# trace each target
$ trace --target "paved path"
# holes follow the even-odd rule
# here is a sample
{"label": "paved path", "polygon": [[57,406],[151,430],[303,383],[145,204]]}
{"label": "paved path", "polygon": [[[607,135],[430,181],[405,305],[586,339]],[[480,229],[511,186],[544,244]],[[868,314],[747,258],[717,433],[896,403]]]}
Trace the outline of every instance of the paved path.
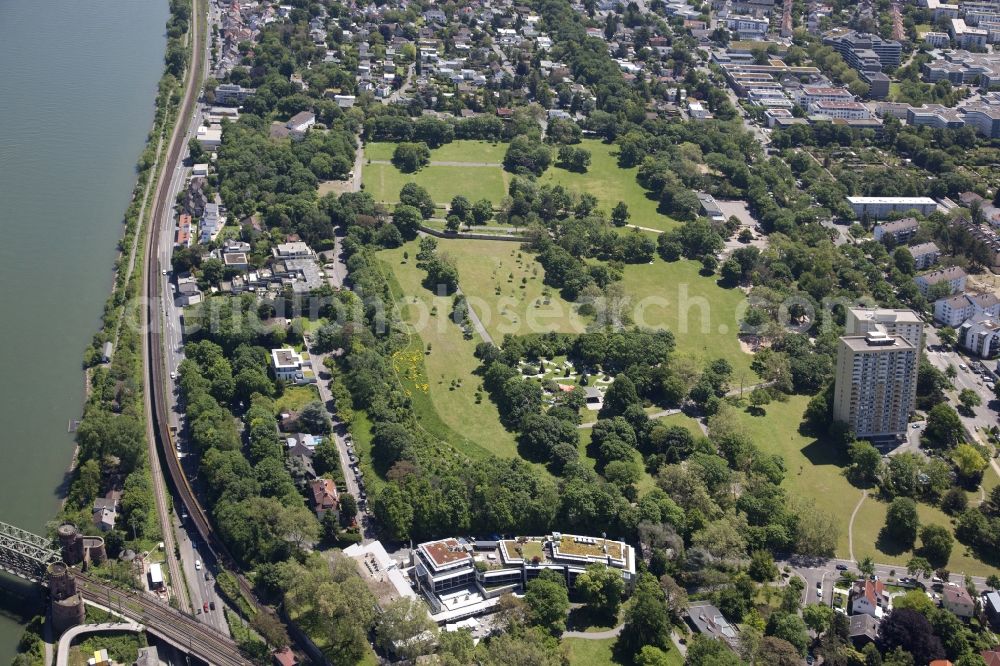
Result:
{"label": "paved path", "polygon": [[849,557],[851,561],[855,561],[853,546],[853,527],[856,516],[865,500],[867,496],[867,489],[864,489],[858,502],[853,511],[850,519],[848,528],[849,546]]}
{"label": "paved path", "polygon": [[68,666],[70,649],[72,641],[80,635],[91,633],[130,632],[140,633],[146,629],[143,625],[132,622],[89,624],[72,627],[63,634],[59,641],[56,662],[56,666]]}
{"label": "paved path", "polygon": [[[493,339],[481,321],[478,315],[473,307],[468,306],[469,319],[476,331],[485,343],[495,344]],[[461,287],[456,290],[456,294],[462,294]]]}
{"label": "paved path", "polygon": [[618,637],[624,626],[623,624],[612,629],[604,631],[596,632],[567,631],[562,634],[562,638],[577,638],[589,640],[601,640]]}
{"label": "paved path", "polygon": [[[502,168],[502,163],[488,162],[475,162],[453,161],[430,161],[427,166],[454,167],[479,167]],[[369,164],[378,165],[390,165],[393,163],[389,160],[372,159]]]}

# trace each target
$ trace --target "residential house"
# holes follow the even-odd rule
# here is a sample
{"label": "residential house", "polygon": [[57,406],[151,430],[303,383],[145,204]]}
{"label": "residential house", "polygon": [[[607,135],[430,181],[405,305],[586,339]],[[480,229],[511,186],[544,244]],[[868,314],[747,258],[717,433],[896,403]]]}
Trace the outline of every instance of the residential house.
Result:
{"label": "residential house", "polygon": [[891,610],[891,598],[882,581],[866,579],[856,581],[851,591],[851,615],[862,614],[870,615],[880,621],[884,614]]}
{"label": "residential house", "polygon": [[729,623],[718,608],[708,602],[693,602],[689,604],[685,620],[692,630],[702,635],[721,641],[734,650],[738,648],[739,642],[738,628]]}
{"label": "residential house", "polygon": [[114,529],[117,516],[117,510],[118,506],[117,493],[109,493],[107,496],[95,499],[93,507],[93,520],[94,524],[100,531],[105,532]]}
{"label": "residential house", "polygon": [[984,315],[988,317],[1000,317],[1000,299],[992,294],[976,294],[960,293],[954,296],[940,299],[934,302],[934,318],[943,325],[955,328],[974,316],[979,315]]}
{"label": "residential house", "polygon": [[299,662],[290,647],[286,646],[279,650],[275,650],[272,654],[272,659],[275,666],[297,666]]}
{"label": "residential house", "polygon": [[944,282],[949,285],[949,293],[953,294],[961,292],[965,290],[967,275],[964,270],[959,267],[953,266],[947,268],[919,275],[915,279],[916,284],[922,295],[927,296],[930,289],[933,285]]}
{"label": "residential house", "polygon": [[983,651],[979,654],[984,661],[986,666],[1000,666],[1000,650],[994,649]]}
{"label": "residential house", "polygon": [[873,643],[877,640],[880,621],[872,615],[865,613],[861,613],[850,616],[849,637],[854,647],[859,650],[863,649],[866,644]]}
{"label": "residential house", "polygon": [[973,617],[975,613],[975,602],[964,587],[949,585],[944,586],[942,593],[942,607],[959,617],[964,619],[968,619]]}
{"label": "residential house", "polygon": [[213,151],[221,145],[222,135],[222,130],[219,128],[200,126],[197,130],[196,137],[202,148],[209,151]]}
{"label": "residential house", "polygon": [[272,362],[277,380],[300,384],[316,383],[316,377],[307,355],[301,354],[290,348],[271,349]]}
{"label": "residential house", "polygon": [[899,244],[904,244],[916,233],[919,227],[919,223],[914,217],[908,217],[877,224],[873,229],[873,234],[876,241],[885,242],[887,238],[891,238],[894,243]]}
{"label": "residential house", "polygon": [[996,591],[991,591],[982,594],[981,598],[983,610],[987,618],[994,629],[1000,629],[1000,594]]}
{"label": "residential house", "polygon": [[311,481],[310,485],[312,504],[314,510],[318,518],[322,519],[325,514],[329,511],[336,511],[338,504],[338,495],[335,482],[333,480],[325,478],[322,478]]}
{"label": "residential house", "polygon": [[308,130],[315,125],[316,118],[314,113],[307,111],[303,111],[294,115],[286,124],[289,134],[293,139],[298,140],[303,138]]}

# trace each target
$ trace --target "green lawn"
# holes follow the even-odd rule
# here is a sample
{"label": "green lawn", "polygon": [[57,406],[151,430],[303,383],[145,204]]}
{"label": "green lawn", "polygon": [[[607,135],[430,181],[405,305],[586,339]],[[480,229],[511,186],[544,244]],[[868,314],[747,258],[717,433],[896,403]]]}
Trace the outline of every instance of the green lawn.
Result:
{"label": "green lawn", "polygon": [[[622,663],[613,659],[613,649],[617,638],[594,640],[579,638],[562,638],[562,643],[571,666],[605,666]],[[680,666],[684,665],[684,659],[674,646],[667,653],[667,665],[672,666]]]}
{"label": "green lawn", "polygon": [[[410,348],[394,357],[394,365],[403,384],[410,392],[414,408],[422,426],[437,438],[446,441],[463,453],[474,458],[491,453],[506,457],[517,456],[515,437],[501,425],[496,407],[484,392],[477,401],[480,382],[473,372],[479,365],[473,354],[479,337],[465,341],[461,329],[449,318],[453,298],[435,296],[420,284],[426,274],[415,266],[416,241],[398,248],[378,253],[385,267],[392,271],[394,295],[404,321],[411,325],[414,336]],[[408,251],[410,259],[403,263],[403,253]],[[429,345],[431,353],[424,353]]]}
{"label": "green lawn", "polygon": [[673,332],[677,342],[677,352],[701,362],[721,357],[729,361],[734,368],[733,385],[738,388],[741,376],[746,384],[753,384],[757,377],[750,369],[751,355],[742,351],[737,335],[739,324],[737,317],[745,300],[743,292],[736,289],[724,289],[718,286],[715,279],[701,276],[699,262],[684,260],[667,263],[656,258],[653,264],[626,265],[622,283],[630,298],[634,321],[637,325],[653,328],[666,328]]}
{"label": "green lawn", "polygon": [[[314,386],[309,385],[305,386],[289,386],[285,388],[282,396],[276,399],[275,407],[278,414],[289,412],[296,412],[301,410],[307,403],[320,399],[318,389]],[[321,368],[314,368],[317,372]]]}
{"label": "green lawn", "polygon": [[544,271],[532,254],[522,251],[520,244],[507,241],[490,241],[455,239],[439,240],[438,251],[454,258],[459,271],[461,288],[495,342],[499,343],[505,334],[521,335],[531,333],[556,332],[583,332],[586,328],[585,319],[576,314],[572,306],[558,295],[558,291],[543,285]]}
{"label": "green lawn", "polygon": [[[431,150],[431,161],[501,163],[506,153],[507,144],[473,140],[457,140]],[[365,144],[365,160],[391,160],[396,144],[392,142],[373,142]]]}
{"label": "green lawn", "polygon": [[[897,564],[904,566],[913,555],[912,551],[899,551],[878,541],[879,533],[885,524],[888,503],[869,497],[862,506],[855,521],[854,534],[854,547],[855,557],[859,559],[870,555],[877,563]],[[982,576],[998,573],[998,570],[985,564],[974,557],[965,546],[956,540],[947,567],[950,572]],[[938,524],[952,530],[954,526],[952,520],[938,508],[921,502],[917,506],[921,525],[930,524]]]}
{"label": "green lawn", "polygon": [[657,421],[662,424],[668,426],[680,426],[684,427],[696,437],[702,437],[704,434],[697,420],[682,413],[661,417]]}
{"label": "green lawn", "polygon": [[675,221],[657,211],[657,202],[647,197],[647,192],[636,181],[637,167],[622,169],[617,166],[617,146],[592,139],[588,139],[577,145],[591,152],[591,164],[586,174],[575,173],[553,166],[548,169],[538,181],[543,184],[560,184],[569,190],[580,194],[587,192],[596,196],[602,209],[608,213],[620,201],[625,201],[631,214],[630,224],[666,231],[678,225]]}
{"label": "green lawn", "polygon": [[498,167],[429,166],[413,174],[405,174],[392,165],[384,164],[365,164],[362,178],[364,188],[372,194],[376,201],[396,204],[401,189],[407,182],[415,182],[426,188],[433,200],[440,205],[450,202],[455,195],[462,194],[472,201],[485,198],[497,203],[505,196],[509,182],[509,175]]}
{"label": "green lawn", "polygon": [[[837,556],[848,557],[848,526],[851,514],[862,492],[850,484],[841,472],[845,462],[843,453],[832,449],[814,439],[800,434],[798,428],[810,396],[791,396],[787,402],[773,402],[765,407],[765,414],[761,416],[752,415],[744,411],[740,412],[740,419],[755,443],[763,452],[782,455],[786,463],[786,474],[783,486],[790,498],[807,498],[813,500],[816,506],[834,515],[839,523]],[[858,539],[855,533],[855,555],[858,556]]]}

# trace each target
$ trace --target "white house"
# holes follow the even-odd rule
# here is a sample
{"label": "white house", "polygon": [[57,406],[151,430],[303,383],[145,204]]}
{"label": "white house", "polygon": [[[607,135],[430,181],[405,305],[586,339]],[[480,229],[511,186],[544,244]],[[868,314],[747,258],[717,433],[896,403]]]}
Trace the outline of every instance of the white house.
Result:
{"label": "white house", "polygon": [[308,384],[316,382],[316,377],[309,359],[307,355],[303,355],[290,348],[271,350],[272,361],[276,378],[281,381],[285,381],[297,384]]}
{"label": "white house", "polygon": [[303,138],[308,130],[315,125],[316,121],[315,114],[307,111],[303,111],[294,115],[286,124],[290,136],[294,139],[299,139]]}
{"label": "white house", "polygon": [[866,214],[873,218],[879,219],[885,217],[890,213],[898,211],[903,212],[914,210],[923,215],[927,215],[937,209],[936,201],[928,197],[877,197],[849,196],[847,200],[855,215],[859,218]]}
{"label": "white house", "polygon": [[856,581],[851,593],[851,615],[866,614],[881,620],[885,613],[891,610],[891,599],[889,593],[885,590],[883,582],[879,580],[874,581],[867,579]]}
{"label": "white house", "polygon": [[944,325],[955,328],[973,316],[984,315],[991,317],[1000,317],[1000,300],[994,294],[975,294],[961,293],[954,296],[937,300],[934,304],[934,319]]}
{"label": "white house", "polygon": [[200,145],[206,150],[213,151],[221,145],[222,136],[222,132],[221,128],[212,128],[201,126],[197,129],[196,137]]}

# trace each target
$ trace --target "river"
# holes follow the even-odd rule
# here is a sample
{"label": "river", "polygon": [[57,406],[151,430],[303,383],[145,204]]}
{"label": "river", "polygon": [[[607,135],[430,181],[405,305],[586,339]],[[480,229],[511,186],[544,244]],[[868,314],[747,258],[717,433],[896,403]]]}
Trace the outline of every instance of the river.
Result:
{"label": "river", "polygon": [[[0,0],[0,307],[0,520],[40,533],[58,510],[60,489],[74,447],[67,423],[81,414],[84,392],[81,357],[98,324],[104,301],[110,292],[116,243],[123,231],[122,220],[136,176],[135,165],[152,122],[157,82],[161,73],[168,5],[165,0]],[[8,591],[0,593],[0,664],[10,663],[25,619],[38,608]]]}

